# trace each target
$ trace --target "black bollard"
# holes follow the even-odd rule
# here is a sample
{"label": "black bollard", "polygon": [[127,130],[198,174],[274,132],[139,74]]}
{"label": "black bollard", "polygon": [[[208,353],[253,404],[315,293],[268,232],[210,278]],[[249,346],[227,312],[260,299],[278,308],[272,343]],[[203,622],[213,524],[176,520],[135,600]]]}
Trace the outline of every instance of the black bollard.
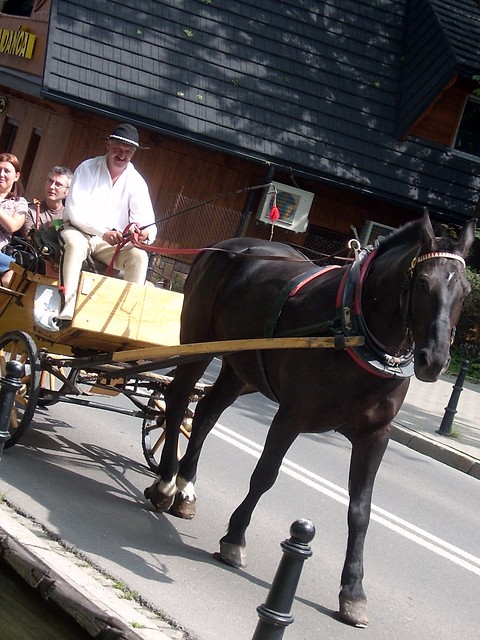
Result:
{"label": "black bollard", "polygon": [[286,627],[293,622],[294,618],[290,614],[291,608],[302,569],[304,561],[311,556],[312,552],[308,544],[315,536],[315,527],[309,520],[301,519],[296,521],[291,525],[290,532],[291,538],[281,543],[283,554],[265,603],[256,608],[259,618],[252,640],[276,640],[282,638]]}
{"label": "black bollard", "polygon": [[12,360],[6,363],[6,375],[0,382],[0,459],[3,452],[5,442],[10,435],[9,429],[9,425],[16,394],[21,389],[22,385],[21,379],[24,375],[24,366],[20,361]]}
{"label": "black bollard", "polygon": [[445,409],[445,413],[441,423],[440,428],[435,432],[444,436],[451,436],[452,432],[452,427],[454,415],[456,414],[456,410],[461,391],[463,390],[463,385],[469,365],[469,360],[464,360],[460,368],[448,405]]}

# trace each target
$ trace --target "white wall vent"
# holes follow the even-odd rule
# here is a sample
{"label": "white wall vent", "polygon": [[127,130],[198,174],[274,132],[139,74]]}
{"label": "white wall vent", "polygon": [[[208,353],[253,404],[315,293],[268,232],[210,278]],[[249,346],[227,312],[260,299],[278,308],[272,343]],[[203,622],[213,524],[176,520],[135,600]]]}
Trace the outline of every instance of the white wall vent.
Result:
{"label": "white wall vent", "polygon": [[[267,224],[272,224],[289,230],[298,233],[303,232],[307,229],[308,223],[308,217],[314,196],[313,193],[276,182],[272,182],[269,186],[265,188],[259,208],[257,212],[257,219]],[[270,219],[269,215],[274,203],[275,187],[277,191],[276,198],[276,205],[279,211],[280,217],[274,221]]]}
{"label": "white wall vent", "polygon": [[361,236],[361,240],[362,246],[366,246],[375,242],[375,240],[378,240],[391,234],[397,228],[385,225],[374,221],[367,220],[364,225],[362,229]]}

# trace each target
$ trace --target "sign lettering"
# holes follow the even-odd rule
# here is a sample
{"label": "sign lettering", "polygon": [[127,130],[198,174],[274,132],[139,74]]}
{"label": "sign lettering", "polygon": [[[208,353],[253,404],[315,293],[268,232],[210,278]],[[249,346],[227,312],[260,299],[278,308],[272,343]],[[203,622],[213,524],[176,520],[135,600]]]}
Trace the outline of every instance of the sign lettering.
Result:
{"label": "sign lettering", "polygon": [[17,31],[6,29],[0,29],[0,53],[3,53],[29,59],[33,57],[33,52],[36,36],[24,30],[21,26]]}

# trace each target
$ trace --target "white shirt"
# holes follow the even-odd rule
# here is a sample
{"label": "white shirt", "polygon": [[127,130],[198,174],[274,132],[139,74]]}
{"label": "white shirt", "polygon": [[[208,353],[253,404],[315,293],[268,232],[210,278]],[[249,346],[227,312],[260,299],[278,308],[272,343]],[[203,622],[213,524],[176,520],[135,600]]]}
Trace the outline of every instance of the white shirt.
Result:
{"label": "white shirt", "polygon": [[128,224],[136,223],[139,228],[148,225],[149,243],[153,242],[156,237],[155,217],[147,184],[141,175],[130,162],[114,184],[106,163],[106,156],[99,156],[85,161],[78,166],[73,175],[65,205],[64,220],[85,233],[102,237],[106,231],[114,229],[122,232]]}

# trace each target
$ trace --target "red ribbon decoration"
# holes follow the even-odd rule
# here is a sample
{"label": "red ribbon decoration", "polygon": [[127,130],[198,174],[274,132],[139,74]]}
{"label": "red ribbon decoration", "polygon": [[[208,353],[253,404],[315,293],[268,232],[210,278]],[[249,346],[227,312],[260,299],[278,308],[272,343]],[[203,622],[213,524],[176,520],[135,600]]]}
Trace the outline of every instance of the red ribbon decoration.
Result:
{"label": "red ribbon decoration", "polygon": [[[280,212],[277,206],[277,190],[275,185],[272,185],[274,190],[273,193],[273,199],[272,206],[269,213],[269,219],[273,222],[274,222],[280,218]],[[272,233],[273,231],[273,226],[272,228]]]}
{"label": "red ribbon decoration", "polygon": [[271,209],[269,213],[269,216],[270,220],[274,221],[278,220],[280,216],[280,212],[277,206],[275,204]]}

